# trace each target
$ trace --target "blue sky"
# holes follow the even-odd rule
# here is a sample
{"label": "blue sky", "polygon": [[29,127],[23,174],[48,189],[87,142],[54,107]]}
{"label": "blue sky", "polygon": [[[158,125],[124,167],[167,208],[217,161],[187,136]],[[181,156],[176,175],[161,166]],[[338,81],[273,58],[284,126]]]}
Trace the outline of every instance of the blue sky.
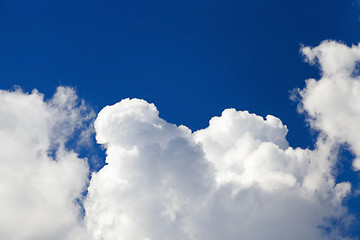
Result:
{"label": "blue sky", "polygon": [[18,85],[28,91],[36,88],[47,95],[51,95],[59,84],[75,87],[82,97],[100,109],[105,105],[112,104],[126,97],[137,97],[156,103],[163,117],[172,123],[184,124],[195,130],[206,127],[210,118],[229,106],[242,110],[248,110],[263,116],[270,113],[282,119],[291,130],[288,137],[292,145],[305,147],[311,144],[308,133],[302,129],[303,120],[296,112],[296,108],[289,100],[289,90],[304,86],[304,79],[317,76],[318,70],[303,62],[299,52],[300,44],[314,46],[327,39],[339,40],[349,44],[357,43],[360,35],[356,30],[359,26],[359,8],[355,1],[255,1],[172,1],[168,2],[134,1],[31,1],[1,1],[0,77],[3,90]]}
{"label": "blue sky", "polygon": [[[73,87],[80,98],[84,99],[97,113],[107,105],[112,105],[125,98],[139,98],[155,104],[160,113],[160,117],[171,123],[185,125],[194,131],[206,128],[212,116],[220,116],[224,109],[231,108],[248,111],[264,117],[269,114],[279,118],[289,131],[286,138],[292,147],[315,148],[317,134],[306,121],[305,114],[298,114],[297,103],[290,100],[290,91],[296,88],[305,89],[305,80],[309,78],[322,78],[317,64],[310,66],[300,52],[302,46],[318,46],[323,40],[333,40],[349,45],[358,43],[360,39],[360,8],[358,2],[353,0],[288,1],[284,0],[194,1],[73,1],[13,1],[1,0],[0,5],[0,89],[13,89],[16,84],[26,92],[36,89],[49,100],[59,85]],[[358,186],[358,174],[351,170],[352,154],[343,150],[340,155],[340,173],[335,182],[351,181],[354,187]],[[354,215],[360,215],[360,200],[352,194],[344,203]],[[350,234],[353,238],[360,234],[357,227],[352,226]],[[106,157],[99,146],[94,146],[100,158]]]}

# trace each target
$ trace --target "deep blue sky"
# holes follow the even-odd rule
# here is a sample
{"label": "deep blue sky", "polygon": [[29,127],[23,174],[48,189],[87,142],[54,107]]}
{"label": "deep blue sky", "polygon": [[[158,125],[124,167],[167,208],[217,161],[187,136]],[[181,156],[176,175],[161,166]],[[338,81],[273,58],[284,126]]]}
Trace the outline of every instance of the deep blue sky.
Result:
{"label": "deep blue sky", "polygon": [[[195,130],[206,127],[210,118],[221,113],[223,109],[231,107],[252,112],[262,116],[269,114],[279,117],[289,128],[288,140],[292,146],[306,147],[312,144],[313,137],[306,128],[303,117],[296,112],[296,104],[289,100],[289,91],[297,87],[303,87],[305,78],[318,77],[318,69],[302,62],[302,57],[299,53],[300,44],[315,46],[325,39],[339,40],[348,44],[357,43],[360,39],[360,9],[356,0],[310,0],[292,1],[286,0],[190,1],[186,0],[172,1],[91,1],[87,0],[55,1],[0,0],[0,89],[10,89],[19,84],[26,92],[36,88],[50,98],[59,84],[76,87],[80,96],[98,110],[106,105],[113,104],[127,97],[137,97],[155,103],[160,111],[160,116],[173,123],[186,125]],[[352,200],[353,208],[359,203]],[[350,158],[346,153],[343,158]]]}
{"label": "deep blue sky", "polygon": [[0,5],[0,87],[7,90],[17,84],[27,91],[36,88],[50,97],[58,84],[74,86],[83,98],[100,110],[103,106],[114,103],[126,97],[139,97],[156,104],[162,117],[173,123],[186,125],[194,130],[205,127],[212,116],[219,115],[224,108],[233,107],[262,115],[271,114],[280,118],[291,129],[288,138],[291,145],[305,147],[311,144],[309,133],[305,131],[303,119],[296,112],[296,105],[289,100],[289,90],[304,86],[304,79],[318,76],[318,70],[303,63],[299,51],[300,44],[315,46],[325,39],[340,40],[348,44],[355,43],[360,39],[359,6],[352,0],[312,0],[292,1],[284,0],[202,1],[49,1],[3,0]]}

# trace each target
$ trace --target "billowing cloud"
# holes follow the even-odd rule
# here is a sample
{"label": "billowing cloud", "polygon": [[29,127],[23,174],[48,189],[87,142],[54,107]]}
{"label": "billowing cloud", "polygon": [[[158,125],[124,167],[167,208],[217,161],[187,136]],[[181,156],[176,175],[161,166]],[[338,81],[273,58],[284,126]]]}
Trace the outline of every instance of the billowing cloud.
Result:
{"label": "billowing cloud", "polygon": [[53,98],[48,101],[44,101],[43,96],[36,91],[29,94],[24,93],[20,90],[11,92],[7,91],[0,91],[0,211],[0,239],[22,240],[61,239],[72,239],[71,234],[79,227],[80,207],[75,201],[81,197],[81,193],[85,190],[88,177],[88,167],[85,159],[79,159],[76,153],[68,151],[64,147],[69,136],[76,130],[80,130],[91,115],[84,105],[79,104],[73,89],[59,87]]}
{"label": "billowing cloud", "polygon": [[[300,110],[307,114],[311,127],[320,133],[313,149],[291,148],[286,140],[287,128],[279,118],[269,115],[265,118],[245,111],[226,109],[221,115],[211,119],[207,128],[194,132],[185,126],[177,126],[161,119],[155,105],[139,99],[125,99],[100,111],[94,123],[96,141],[106,149],[106,165],[88,179],[89,172],[87,162],[76,154],[69,142],[84,144],[92,133],[91,122],[94,116],[84,102],[80,102],[72,89],[60,87],[52,99],[45,101],[42,95],[35,91],[29,94],[18,91],[0,91],[0,238],[18,240],[74,239],[79,240],[172,240],[295,239],[346,239],[342,231],[351,221],[351,216],[344,204],[344,198],[351,195],[351,184],[347,182],[338,182],[336,178],[337,148],[339,144],[347,143],[356,156],[360,156],[360,148],[358,136],[360,115],[359,100],[360,92],[357,62],[360,55],[359,46],[348,47],[339,43],[326,41],[316,48],[303,47],[302,51],[309,63],[318,63],[322,71],[321,80],[309,79],[304,90],[297,90]],[[354,164],[355,169],[360,169],[359,159]]]}
{"label": "billowing cloud", "polygon": [[209,127],[194,133],[184,126],[175,126],[159,118],[157,110],[154,105],[138,99],[126,99],[114,105],[104,108],[99,114],[95,123],[97,141],[105,146],[107,155],[105,167],[93,175],[85,205],[87,227],[93,240],[132,239],[214,239],[326,239],[330,236],[325,234],[321,227],[326,228],[330,222],[325,219],[345,217],[346,212],[342,205],[342,200],[350,191],[350,183],[336,183],[332,171],[335,161],[331,156],[332,150],[324,140],[320,140],[315,151],[290,148],[285,138],[287,129],[278,118],[267,116],[266,120],[254,114],[228,109],[223,112],[222,116],[211,119]]}
{"label": "billowing cloud", "polygon": [[352,151],[356,154],[357,158],[353,164],[355,169],[360,170],[360,100],[360,81],[359,72],[360,50],[360,45],[354,45],[350,47],[334,41],[324,41],[318,46],[313,48],[307,47],[302,47],[302,52],[310,64],[318,64],[322,72],[321,79],[317,80],[313,79],[306,80],[306,87],[299,92],[301,99],[301,104],[300,108],[308,114],[311,127],[321,131],[334,141],[339,142],[348,143]]}

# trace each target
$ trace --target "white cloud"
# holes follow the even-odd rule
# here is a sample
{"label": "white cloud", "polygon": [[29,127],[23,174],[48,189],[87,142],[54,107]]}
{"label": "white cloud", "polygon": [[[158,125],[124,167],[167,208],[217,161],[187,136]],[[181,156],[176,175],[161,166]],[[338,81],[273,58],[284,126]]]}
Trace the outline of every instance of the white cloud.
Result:
{"label": "white cloud", "polygon": [[93,239],[169,239],[190,239],[184,225],[188,214],[193,214],[194,203],[202,204],[203,198],[212,187],[212,175],[209,164],[205,160],[202,150],[194,141],[190,130],[183,126],[178,127],[168,123],[158,117],[158,112],[153,104],[149,104],[142,100],[132,100],[126,99],[112,106],[108,106],[101,111],[96,119],[95,126],[98,142],[107,146],[107,165],[97,173],[93,175],[85,205],[88,228],[91,232]]}
{"label": "white cloud", "polygon": [[[19,90],[13,92],[5,91],[0,91],[0,205],[0,239],[22,240],[65,239],[79,226],[80,208],[76,203],[76,199],[81,197],[82,192],[86,186],[87,181],[88,167],[86,161],[78,158],[77,154],[71,151],[67,151],[64,146],[69,137],[75,129],[80,129],[83,121],[81,111],[85,111],[83,106],[79,108],[76,104],[77,100],[74,91],[68,88],[59,87],[51,101],[45,102],[42,95],[35,91],[30,94],[26,94]],[[49,154],[49,150],[54,154],[54,160]]]}
{"label": "white cloud", "polygon": [[[299,92],[301,99],[301,107],[309,116],[309,121],[312,128],[320,130],[330,138],[337,142],[345,142],[349,144],[352,151],[359,157],[360,153],[360,82],[358,65],[360,60],[360,45],[354,45],[350,47],[334,41],[324,41],[318,46],[313,48],[307,47],[302,48],[302,52],[310,63],[318,63],[322,71],[321,79],[317,80],[313,79],[306,80],[306,87]],[[353,163],[355,169],[360,170],[359,160],[358,159]]]}
{"label": "white cloud", "polygon": [[[350,183],[336,183],[332,171],[335,161],[331,156],[332,150],[327,142],[320,140],[317,147],[314,151],[290,148],[285,138],[287,129],[280,120],[268,115],[266,120],[256,115],[229,109],[225,110],[221,117],[213,117],[208,128],[192,133],[187,127],[170,124],[158,117],[158,112],[154,105],[138,99],[126,99],[114,105],[105,107],[97,117],[95,124],[98,143],[105,145],[107,153],[106,166],[93,176],[85,203],[87,227],[92,240],[132,239],[217,239],[326,239],[330,238],[319,228],[330,225],[326,218],[346,219],[346,211],[342,206],[342,199],[350,193]],[[331,234],[336,235],[336,227]]]}
{"label": "white cloud", "polygon": [[[316,48],[303,47],[302,51],[310,63],[319,63],[322,73],[321,80],[309,79],[304,90],[298,90],[301,110],[308,114],[311,127],[321,132],[313,150],[289,147],[286,137],[287,127],[276,117],[269,115],[264,118],[248,112],[225,109],[221,116],[212,118],[207,128],[194,132],[184,126],[177,126],[159,118],[158,111],[154,105],[138,99],[125,99],[114,105],[105,107],[98,115],[94,124],[97,142],[105,147],[107,164],[88,181],[88,164],[69,148],[67,142],[74,139],[77,144],[86,143],[91,130],[93,115],[84,102],[79,101],[73,89],[60,87],[52,99],[44,101],[43,96],[35,91],[29,94],[18,91],[0,91],[0,239],[20,240],[74,239],[99,240],[172,240],[294,239],[343,239],[341,229],[352,220],[342,200],[351,194],[351,184],[346,182],[337,183],[335,173],[337,146],[341,143],[347,143],[358,157],[353,163],[354,169],[360,169],[360,142],[357,135],[360,130],[360,90],[357,66],[360,56],[359,46],[348,47],[339,43],[326,41]],[[85,217],[81,218],[81,207],[76,203],[88,183],[88,193],[84,201]]]}

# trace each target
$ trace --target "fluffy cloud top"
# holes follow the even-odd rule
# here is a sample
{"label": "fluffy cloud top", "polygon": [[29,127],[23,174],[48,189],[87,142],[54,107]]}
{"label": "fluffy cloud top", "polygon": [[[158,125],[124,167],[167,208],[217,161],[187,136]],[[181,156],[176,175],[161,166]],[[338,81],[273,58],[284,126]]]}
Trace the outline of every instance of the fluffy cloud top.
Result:
{"label": "fluffy cloud top", "polygon": [[[342,200],[351,194],[351,184],[346,182],[337,183],[334,169],[336,165],[336,145],[347,142],[356,155],[360,154],[359,140],[356,133],[360,130],[359,96],[360,92],[357,66],[359,46],[348,47],[337,42],[324,42],[316,48],[303,47],[302,51],[310,63],[319,63],[322,70],[321,80],[309,79],[304,90],[298,90],[300,97],[300,109],[308,114],[311,127],[321,132],[313,150],[289,147],[286,137],[287,127],[276,117],[269,115],[264,118],[248,112],[225,109],[222,115],[211,119],[207,128],[194,132],[184,126],[177,126],[161,119],[155,105],[139,99],[125,99],[100,111],[94,123],[97,143],[106,149],[106,165],[88,179],[88,164],[66,145],[68,141],[84,142],[91,132],[92,114],[84,103],[80,103],[72,89],[59,87],[52,100],[44,101],[43,96],[35,91],[31,93],[0,91],[0,238],[16,240],[30,239],[143,240],[153,240],[172,239],[176,240],[291,239],[345,239],[341,230],[352,220]],[[83,204],[85,215],[81,217],[82,210],[77,201]],[[360,164],[355,160],[354,166],[359,169]],[[81,198],[87,185],[87,195]]]}
{"label": "fluffy cloud top", "polygon": [[341,202],[349,192],[351,186],[347,183],[336,184],[331,172],[334,162],[331,156],[331,150],[326,143],[319,141],[318,148],[314,151],[289,148],[285,138],[287,130],[280,120],[268,115],[266,120],[256,115],[229,109],[225,110],[221,117],[213,117],[208,128],[192,133],[187,127],[170,124],[158,117],[158,112],[154,105],[138,99],[126,99],[114,105],[104,108],[99,114],[95,123],[97,142],[105,145],[107,150],[107,165],[97,173],[93,175],[85,205],[87,227],[92,238],[97,240],[128,239],[173,239],[233,239],[237,238],[250,239],[327,239],[319,227],[330,224],[323,219],[345,217]]}

